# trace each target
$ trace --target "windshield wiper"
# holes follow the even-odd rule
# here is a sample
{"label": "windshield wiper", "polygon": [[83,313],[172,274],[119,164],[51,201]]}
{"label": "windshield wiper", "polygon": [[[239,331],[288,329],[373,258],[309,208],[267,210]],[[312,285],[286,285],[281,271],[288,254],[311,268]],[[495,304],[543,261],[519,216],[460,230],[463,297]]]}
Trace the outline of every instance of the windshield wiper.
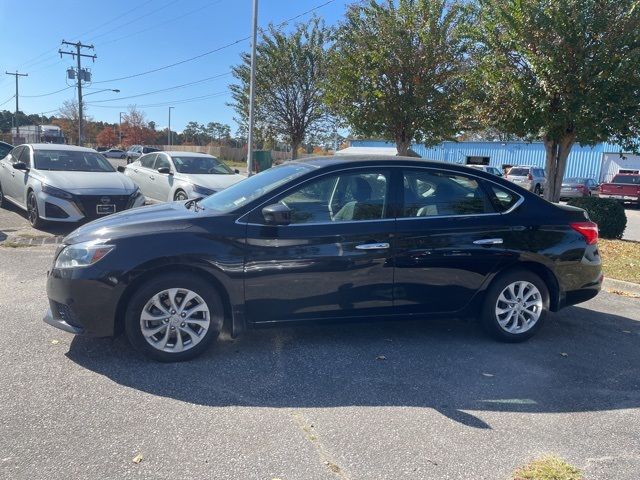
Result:
{"label": "windshield wiper", "polygon": [[197,211],[202,208],[198,206],[197,202],[203,199],[205,197],[197,197],[186,201],[184,205],[188,209],[190,209],[193,204],[194,207],[194,211]]}

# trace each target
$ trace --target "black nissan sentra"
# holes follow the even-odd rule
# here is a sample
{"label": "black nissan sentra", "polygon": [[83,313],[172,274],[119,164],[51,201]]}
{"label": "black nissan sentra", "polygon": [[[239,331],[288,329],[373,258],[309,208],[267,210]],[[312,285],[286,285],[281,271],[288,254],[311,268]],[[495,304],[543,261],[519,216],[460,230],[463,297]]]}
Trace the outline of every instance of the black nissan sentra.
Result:
{"label": "black nissan sentra", "polygon": [[533,336],[542,326],[549,312],[588,300],[600,291],[602,280],[597,227],[581,209],[551,204],[514,184],[478,170],[444,163],[397,157],[341,157],[290,162],[262,172],[205,199],[169,203],[126,211],[89,223],[67,236],[58,250],[46,285],[51,307],[44,321],[71,333],[110,337],[124,330],[132,345],[154,359],[165,361],[187,360],[205,351],[224,328],[234,337],[245,329],[282,322],[390,319],[413,317],[478,317],[489,333],[502,341],[517,342]]}

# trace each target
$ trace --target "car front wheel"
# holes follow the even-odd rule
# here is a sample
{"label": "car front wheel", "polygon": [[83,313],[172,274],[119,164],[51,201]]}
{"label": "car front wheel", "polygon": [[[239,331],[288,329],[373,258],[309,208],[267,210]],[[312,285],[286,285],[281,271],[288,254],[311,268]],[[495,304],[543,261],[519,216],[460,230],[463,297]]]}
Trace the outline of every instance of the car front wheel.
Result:
{"label": "car front wheel", "polygon": [[42,227],[44,223],[42,219],[40,218],[36,195],[33,191],[30,191],[27,198],[27,208],[28,218],[30,223],[32,227],[38,229]]}
{"label": "car front wheel", "polygon": [[5,202],[3,193],[2,189],[2,185],[0,185],[0,208],[5,206]]}
{"label": "car front wheel", "polygon": [[125,322],[125,332],[131,344],[146,355],[158,361],[169,362],[189,360],[201,354],[218,336],[222,328],[224,315],[223,304],[219,295],[203,280],[196,276],[179,273],[170,275],[164,275],[151,279],[135,292],[128,305]]}
{"label": "car front wheel", "polygon": [[486,330],[493,336],[499,340],[507,342],[518,342],[526,340],[534,335],[542,326],[548,314],[549,304],[549,292],[545,284],[537,275],[525,270],[517,270],[502,275],[491,285],[486,294],[482,315],[482,323]]}

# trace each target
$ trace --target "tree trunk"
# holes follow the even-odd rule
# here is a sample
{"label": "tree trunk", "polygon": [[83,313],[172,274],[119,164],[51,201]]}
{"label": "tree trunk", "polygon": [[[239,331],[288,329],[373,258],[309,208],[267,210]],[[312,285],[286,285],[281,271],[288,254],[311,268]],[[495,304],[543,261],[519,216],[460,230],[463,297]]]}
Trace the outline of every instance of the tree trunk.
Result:
{"label": "tree trunk", "polygon": [[408,154],[409,149],[411,145],[411,140],[396,138],[396,146],[398,153],[399,156],[407,156]]}
{"label": "tree trunk", "polygon": [[547,184],[544,191],[544,196],[548,201],[557,203],[559,201],[561,188],[562,183],[566,169],[568,156],[575,141],[575,134],[571,133],[565,135],[558,141],[545,137],[544,142],[546,154],[546,168]]}
{"label": "tree trunk", "polygon": [[294,160],[298,158],[298,151],[301,144],[301,140],[294,140],[291,142],[292,154],[292,160]]}

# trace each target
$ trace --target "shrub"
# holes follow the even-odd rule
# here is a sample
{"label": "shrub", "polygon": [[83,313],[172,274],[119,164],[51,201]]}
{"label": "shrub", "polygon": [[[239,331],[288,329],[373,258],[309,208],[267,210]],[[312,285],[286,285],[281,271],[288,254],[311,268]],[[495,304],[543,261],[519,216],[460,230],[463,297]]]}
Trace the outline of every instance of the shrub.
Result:
{"label": "shrub", "polygon": [[568,464],[563,460],[555,456],[546,456],[532,462],[525,466],[518,469],[513,476],[513,480],[582,480],[583,478],[580,471],[574,467]]}
{"label": "shrub", "polygon": [[599,234],[602,238],[613,239],[618,239],[622,238],[627,223],[627,219],[624,207],[621,203],[615,200],[593,197],[586,197],[572,199],[567,203],[586,210],[591,220],[597,224],[599,229]]}

